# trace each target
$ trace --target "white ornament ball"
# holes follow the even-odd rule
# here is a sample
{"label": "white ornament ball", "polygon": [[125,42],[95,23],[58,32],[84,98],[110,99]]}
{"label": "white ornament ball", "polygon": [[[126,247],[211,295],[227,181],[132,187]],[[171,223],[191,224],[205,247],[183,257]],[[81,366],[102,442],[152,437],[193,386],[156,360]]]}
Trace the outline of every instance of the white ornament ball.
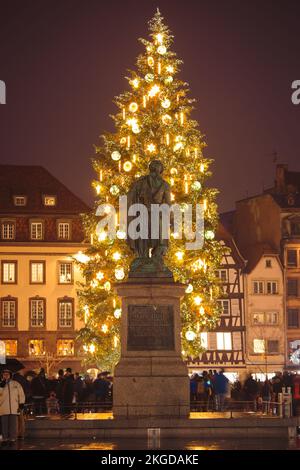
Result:
{"label": "white ornament ball", "polygon": [[157,49],[157,51],[160,55],[164,55],[165,54],[167,50],[165,46],[164,45],[160,45]]}
{"label": "white ornament ball", "polygon": [[121,155],[119,151],[113,151],[111,155],[112,159],[115,161],[117,161],[121,159]]}
{"label": "white ornament ball", "polygon": [[195,332],[194,332],[190,330],[186,332],[185,336],[188,341],[194,341],[194,340],[196,336]]}
{"label": "white ornament ball", "polygon": [[170,107],[171,103],[169,99],[165,98],[162,102],[161,105],[164,109],[168,109]]}
{"label": "white ornament ball", "polygon": [[215,234],[214,231],[210,230],[207,230],[205,233],[205,238],[208,240],[213,240],[215,238]]}
{"label": "white ornament ball", "polygon": [[115,308],[114,314],[115,318],[119,319],[120,318],[122,313],[122,309],[121,308],[117,308],[116,310]]}

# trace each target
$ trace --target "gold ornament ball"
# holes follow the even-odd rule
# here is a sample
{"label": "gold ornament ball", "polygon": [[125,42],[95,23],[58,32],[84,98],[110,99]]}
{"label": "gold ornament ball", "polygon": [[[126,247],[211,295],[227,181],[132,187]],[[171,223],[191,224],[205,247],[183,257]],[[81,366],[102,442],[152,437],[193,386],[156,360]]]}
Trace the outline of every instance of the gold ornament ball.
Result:
{"label": "gold ornament ball", "polygon": [[130,102],[129,108],[130,112],[134,112],[133,113],[137,111],[138,109],[138,104],[134,102],[132,102],[131,104]]}
{"label": "gold ornament ball", "polygon": [[118,195],[120,190],[119,189],[117,185],[113,185],[110,189],[110,193],[115,196]]}
{"label": "gold ornament ball", "polygon": [[162,116],[162,120],[163,124],[168,125],[171,123],[172,119],[170,115],[166,114]]}
{"label": "gold ornament ball", "polygon": [[155,66],[154,65],[154,61],[153,57],[149,56],[151,57],[148,57],[148,65],[151,67]]}
{"label": "gold ornament ball", "polygon": [[198,181],[194,181],[191,186],[192,189],[198,191],[200,190],[202,186],[200,182]]}
{"label": "gold ornament ball", "polygon": [[132,163],[130,161],[126,161],[123,166],[124,171],[128,172],[131,171],[132,167]]}
{"label": "gold ornament ball", "polygon": [[173,78],[174,77],[170,76],[166,78],[164,82],[166,83],[164,84],[169,84],[173,82]]}
{"label": "gold ornament ball", "polygon": [[154,75],[149,73],[150,74],[146,74],[145,77],[146,82],[150,83],[151,82],[154,80]]}

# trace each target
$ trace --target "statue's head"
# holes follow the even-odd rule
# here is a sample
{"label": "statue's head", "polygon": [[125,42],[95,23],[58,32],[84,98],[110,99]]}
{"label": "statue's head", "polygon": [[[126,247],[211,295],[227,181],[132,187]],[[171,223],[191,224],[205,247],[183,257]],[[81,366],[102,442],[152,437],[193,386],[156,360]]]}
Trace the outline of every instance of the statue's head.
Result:
{"label": "statue's head", "polygon": [[149,167],[149,171],[152,173],[156,173],[161,175],[163,172],[164,168],[162,164],[159,160],[154,160],[150,162]]}

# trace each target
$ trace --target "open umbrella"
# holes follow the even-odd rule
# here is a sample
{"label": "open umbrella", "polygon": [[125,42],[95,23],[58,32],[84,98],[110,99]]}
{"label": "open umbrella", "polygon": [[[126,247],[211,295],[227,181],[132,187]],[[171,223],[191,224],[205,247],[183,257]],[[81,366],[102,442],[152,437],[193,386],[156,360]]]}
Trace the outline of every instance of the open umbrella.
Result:
{"label": "open umbrella", "polygon": [[7,369],[14,373],[19,371],[20,370],[25,368],[25,367],[21,362],[16,359],[13,359],[7,358],[5,364],[0,364],[0,372],[1,372],[6,369]]}

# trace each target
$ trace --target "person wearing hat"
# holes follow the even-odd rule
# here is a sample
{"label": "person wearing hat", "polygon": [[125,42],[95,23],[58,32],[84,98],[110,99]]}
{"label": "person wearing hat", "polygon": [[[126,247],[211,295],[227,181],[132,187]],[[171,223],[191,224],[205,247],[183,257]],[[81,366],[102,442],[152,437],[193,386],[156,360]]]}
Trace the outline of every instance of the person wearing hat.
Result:
{"label": "person wearing hat", "polygon": [[16,381],[12,380],[12,372],[6,368],[2,373],[2,380],[0,383],[0,412],[2,432],[3,439],[2,446],[10,445],[11,447],[16,442],[17,438],[18,415],[21,409],[23,409],[25,401],[25,397],[22,386]]}

